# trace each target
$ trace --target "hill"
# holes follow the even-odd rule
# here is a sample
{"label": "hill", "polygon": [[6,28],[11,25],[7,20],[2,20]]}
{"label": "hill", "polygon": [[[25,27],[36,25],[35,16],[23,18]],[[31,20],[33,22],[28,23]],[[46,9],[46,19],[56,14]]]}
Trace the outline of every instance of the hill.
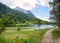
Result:
{"label": "hill", "polygon": [[[21,8],[17,7],[13,9],[12,9],[5,5],[1,3],[0,3],[0,24],[1,22],[0,26],[13,26],[25,25],[29,25],[37,23],[37,19],[33,14],[32,12],[28,10],[28,11],[25,10]],[[20,25],[18,25],[18,24],[19,24]]]}

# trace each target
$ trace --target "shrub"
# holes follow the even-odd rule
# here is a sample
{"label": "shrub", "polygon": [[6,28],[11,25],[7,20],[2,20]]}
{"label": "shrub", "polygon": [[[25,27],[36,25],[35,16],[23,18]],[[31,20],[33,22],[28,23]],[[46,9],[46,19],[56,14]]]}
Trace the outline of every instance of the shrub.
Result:
{"label": "shrub", "polygon": [[4,27],[0,27],[0,34],[6,29]]}

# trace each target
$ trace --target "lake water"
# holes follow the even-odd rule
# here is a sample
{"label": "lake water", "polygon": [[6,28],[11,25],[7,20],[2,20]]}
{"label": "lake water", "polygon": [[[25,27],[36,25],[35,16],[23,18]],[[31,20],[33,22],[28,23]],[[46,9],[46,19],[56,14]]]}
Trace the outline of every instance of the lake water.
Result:
{"label": "lake water", "polygon": [[37,26],[39,25],[33,25],[32,27],[36,29],[44,29],[49,28],[53,28],[53,26],[51,25],[43,25]]}
{"label": "lake water", "polygon": [[36,25],[32,25],[28,26],[20,27],[22,28],[29,28],[38,29],[42,29],[53,28],[53,26],[51,25],[38,25],[40,26]]}
{"label": "lake water", "polygon": [[31,26],[27,26],[15,27],[6,27],[6,29],[19,29],[17,28],[26,29],[42,29],[53,28],[53,26],[51,25],[39,25],[41,26],[35,25],[29,25]]}

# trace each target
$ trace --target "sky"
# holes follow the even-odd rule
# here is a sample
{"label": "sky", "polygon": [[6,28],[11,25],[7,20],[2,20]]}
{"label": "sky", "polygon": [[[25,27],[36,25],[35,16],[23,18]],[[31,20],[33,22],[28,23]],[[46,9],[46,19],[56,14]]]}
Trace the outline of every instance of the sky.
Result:
{"label": "sky", "polygon": [[13,9],[14,8],[17,6],[25,10],[31,10],[31,12],[38,18],[46,21],[50,21],[49,20],[50,13],[49,15],[50,9],[49,2],[53,0],[0,0],[0,2],[1,2],[6,5]]}

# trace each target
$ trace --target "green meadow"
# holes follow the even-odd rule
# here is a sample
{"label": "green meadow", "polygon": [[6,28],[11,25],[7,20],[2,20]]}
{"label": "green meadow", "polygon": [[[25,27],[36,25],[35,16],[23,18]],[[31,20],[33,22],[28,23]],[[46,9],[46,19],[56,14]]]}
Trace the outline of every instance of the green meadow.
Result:
{"label": "green meadow", "polygon": [[58,28],[59,29],[55,29],[52,31],[53,37],[54,35],[54,39],[59,39],[60,37],[60,29]]}
{"label": "green meadow", "polygon": [[15,29],[10,30],[9,28],[7,31],[7,28],[4,32],[3,31],[1,35],[0,33],[0,43],[40,43],[40,41],[41,41],[44,34],[48,29],[35,30],[29,30],[29,32],[27,28],[25,31],[21,30],[18,31],[17,29],[13,30]]}

